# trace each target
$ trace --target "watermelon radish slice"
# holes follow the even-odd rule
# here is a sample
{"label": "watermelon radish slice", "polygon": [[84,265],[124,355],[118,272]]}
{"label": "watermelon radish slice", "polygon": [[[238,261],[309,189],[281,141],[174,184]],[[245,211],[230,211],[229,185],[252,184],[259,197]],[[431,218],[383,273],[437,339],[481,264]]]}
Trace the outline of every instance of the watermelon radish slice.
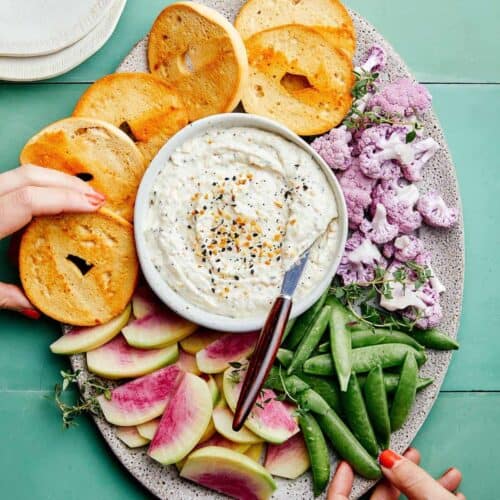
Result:
{"label": "watermelon radish slice", "polygon": [[272,444],[268,445],[264,467],[273,475],[289,479],[296,479],[310,468],[310,463],[309,456],[302,433],[298,433],[285,442],[279,445]]}
{"label": "watermelon radish slice", "polygon": [[135,448],[143,446],[149,443],[149,439],[146,439],[139,434],[135,426],[131,426],[129,427],[117,427],[115,433],[116,431],[116,436],[130,448]]}
{"label": "watermelon radish slice", "polygon": [[152,372],[167,365],[172,363],[177,360],[179,353],[177,344],[160,349],[144,350],[131,347],[126,341],[122,335],[119,335],[106,344],[94,350],[90,351],[86,354],[87,366],[89,371],[103,377],[110,379],[132,378],[141,376]]}
{"label": "watermelon radish slice", "polygon": [[215,426],[213,422],[213,418],[210,418],[209,423],[204,433],[201,437],[198,443],[202,443],[213,437],[216,432]]}
{"label": "watermelon radish slice", "polygon": [[92,327],[74,327],[50,345],[50,349],[53,353],[58,354],[70,355],[89,351],[97,348],[104,344],[116,336],[127,323],[131,315],[131,307],[130,303],[121,314],[107,323]]}
{"label": "watermelon radish slice", "polygon": [[[284,442],[300,431],[296,421],[292,416],[293,408],[276,399],[276,394],[271,389],[263,389],[258,397],[255,405],[245,423],[246,427],[266,441],[279,444]],[[224,374],[223,391],[227,404],[234,413],[242,384],[246,371],[246,365],[239,368],[228,368]]]}
{"label": "watermelon radish slice", "polygon": [[186,352],[181,349],[179,353],[179,357],[176,364],[179,368],[186,372],[195,374],[196,375],[200,375],[201,373],[196,362],[195,356]]}
{"label": "watermelon radish slice", "polygon": [[194,333],[181,341],[181,345],[182,349],[189,353],[194,355],[199,351],[203,349],[213,342],[220,338],[224,333],[217,331],[201,328]]}
{"label": "watermelon radish slice", "polygon": [[254,349],[259,333],[257,332],[226,334],[203,349],[196,354],[196,359],[200,370],[205,373],[221,373],[229,367],[229,363],[238,361],[251,355]]}
{"label": "watermelon radish slice", "polygon": [[190,373],[186,373],[170,401],[162,417],[157,431],[149,447],[148,454],[157,461],[165,465],[172,464],[182,459],[195,447],[208,426],[212,412],[212,397],[205,381]]}
{"label": "watermelon radish slice", "polygon": [[215,380],[211,375],[205,374],[201,374],[200,376],[206,381],[212,396],[212,401],[214,408],[220,400],[221,399],[221,395],[218,386],[215,381]]}
{"label": "watermelon radish slice", "polygon": [[129,323],[122,331],[127,341],[131,346],[143,349],[148,349],[159,348],[171,345],[193,333],[198,326],[182,318],[166,308],[155,312]]}
{"label": "watermelon radish slice", "polygon": [[271,476],[262,466],[243,454],[222,447],[210,446],[196,451],[189,456],[179,475],[201,485],[232,497],[243,500],[268,500],[276,489],[276,484]]}
{"label": "watermelon radish slice", "polygon": [[226,407],[217,407],[219,408],[214,408],[212,418],[217,432],[226,438],[237,443],[254,444],[262,442],[262,438],[256,435],[248,429],[244,427],[239,431],[237,432],[232,429],[233,413]]}
{"label": "watermelon radish slice", "polygon": [[140,319],[153,313],[158,310],[160,310],[162,306],[156,298],[151,290],[146,286],[139,286],[136,290],[132,298],[132,308],[135,319]]}
{"label": "watermelon radish slice", "polygon": [[[239,453],[244,453],[248,451],[251,446],[248,444],[236,443],[225,438],[216,432],[212,436],[206,440],[201,439],[199,444],[195,447],[193,451],[206,447],[211,446],[217,446],[229,449]],[[180,471],[184,465],[188,457],[176,463],[176,468]]]}
{"label": "watermelon radish slice", "polygon": [[153,439],[159,425],[161,418],[156,418],[154,419],[139,425],[136,428],[140,436],[141,436],[149,441]]}
{"label": "watermelon radish slice", "polygon": [[97,399],[106,420],[110,423],[121,426],[133,426],[141,424],[160,416],[164,411],[167,404],[185,375],[177,366],[172,365],[127,383],[118,387],[111,392],[111,399],[107,399],[104,395],[99,395]]}
{"label": "watermelon radish slice", "polygon": [[258,463],[261,463],[261,457],[264,450],[265,445],[264,442],[262,442],[250,446],[250,447],[246,452],[245,450],[245,455],[252,459],[253,460]]}

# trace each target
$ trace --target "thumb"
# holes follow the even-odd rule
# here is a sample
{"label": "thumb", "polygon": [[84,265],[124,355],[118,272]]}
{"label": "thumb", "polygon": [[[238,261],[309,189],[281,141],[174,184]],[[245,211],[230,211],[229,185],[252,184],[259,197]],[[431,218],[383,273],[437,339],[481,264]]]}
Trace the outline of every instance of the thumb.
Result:
{"label": "thumb", "polygon": [[385,450],[379,455],[379,460],[383,474],[391,483],[411,500],[426,500],[430,498],[434,500],[450,500],[455,498],[455,496],[438,483],[435,479],[413,462],[399,455],[391,450]]}
{"label": "thumb", "polygon": [[0,283],[0,309],[8,309],[20,312],[22,314],[33,319],[37,319],[40,317],[40,313],[33,308],[33,307],[20,288],[11,284]]}

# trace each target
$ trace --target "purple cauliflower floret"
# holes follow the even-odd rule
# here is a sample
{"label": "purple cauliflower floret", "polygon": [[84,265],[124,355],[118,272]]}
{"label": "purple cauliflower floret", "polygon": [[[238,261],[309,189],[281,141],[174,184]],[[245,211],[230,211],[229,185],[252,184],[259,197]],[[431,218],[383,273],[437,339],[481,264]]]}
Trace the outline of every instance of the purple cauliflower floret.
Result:
{"label": "purple cauliflower floret", "polygon": [[399,226],[399,232],[405,234],[410,234],[421,226],[422,218],[419,212],[414,209],[416,203],[419,197],[418,189],[415,185],[411,184],[400,186],[397,181],[381,181],[375,188],[372,193],[372,202],[371,209],[373,214],[376,210],[376,206],[380,203],[384,205],[387,211],[387,216],[389,223]]}
{"label": "purple cauliflower floret", "polygon": [[388,222],[386,208],[381,204],[377,204],[374,216],[371,222],[365,219],[360,225],[359,229],[373,242],[380,245],[388,242],[394,239],[398,235],[399,229],[397,225],[393,225]]}
{"label": "purple cauliflower floret", "polygon": [[407,131],[406,127],[393,127],[384,124],[368,128],[363,131],[358,141],[357,146],[359,153],[359,162],[360,168],[365,175],[374,179],[385,179],[398,178],[402,175],[398,164],[409,165],[414,161],[415,157],[414,146],[410,143],[406,143],[406,137]]}
{"label": "purple cauliflower floret", "polygon": [[339,170],[345,170],[349,168],[352,162],[352,147],[348,145],[352,138],[352,135],[344,125],[333,129],[329,132],[315,139],[311,145],[323,159],[332,169]]}
{"label": "purple cauliflower floret", "polygon": [[418,292],[419,297],[423,303],[423,307],[411,307],[402,312],[403,315],[411,320],[417,319],[415,325],[422,329],[428,329],[438,326],[444,316],[440,302],[440,294],[428,283],[419,289]]}
{"label": "purple cauliflower floret", "polygon": [[411,182],[415,182],[422,179],[422,170],[424,166],[440,148],[439,144],[433,138],[429,138],[412,143],[414,152],[414,159],[410,163],[402,165],[402,172],[404,177]]}
{"label": "purple cauliflower floret", "polygon": [[378,72],[382,71],[385,67],[386,61],[386,55],[384,49],[380,46],[376,44],[371,46],[366,55],[363,63],[359,68],[365,72]]}
{"label": "purple cauliflower floret", "polygon": [[340,263],[337,273],[342,277],[344,284],[356,283],[361,284],[366,283],[373,280],[375,276],[375,268],[380,267],[385,268],[387,263],[375,244],[363,236],[360,232],[356,231],[352,235],[347,242],[345,247],[345,251]]}
{"label": "purple cauliflower floret", "polygon": [[423,219],[426,224],[433,227],[448,228],[452,227],[458,221],[458,209],[448,207],[439,193],[435,192],[432,192],[420,197],[417,204],[417,208]]}
{"label": "purple cauliflower floret", "polygon": [[396,238],[393,244],[394,248],[394,256],[398,261],[404,262],[415,261],[420,254],[424,251],[424,244],[419,238],[414,235],[404,235]]}
{"label": "purple cauliflower floret", "polygon": [[348,212],[349,226],[352,229],[357,229],[359,225],[363,220],[365,215],[365,211],[369,206],[371,202],[371,192],[376,181],[365,176],[361,171],[357,161],[353,161],[353,165],[339,176],[339,180],[345,199]]}
{"label": "purple cauliflower floret", "polygon": [[413,81],[407,78],[401,78],[389,84],[375,94],[370,100],[368,104],[368,108],[389,117],[401,117],[420,116],[430,108],[432,98],[430,94],[424,86]]}

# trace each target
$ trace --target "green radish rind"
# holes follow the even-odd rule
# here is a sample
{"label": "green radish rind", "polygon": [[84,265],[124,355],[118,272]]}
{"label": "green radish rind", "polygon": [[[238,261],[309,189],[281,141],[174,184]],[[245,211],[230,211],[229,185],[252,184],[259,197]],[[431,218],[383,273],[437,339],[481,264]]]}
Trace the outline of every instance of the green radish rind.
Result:
{"label": "green radish rind", "polygon": [[119,334],[122,329],[128,322],[131,315],[131,305],[129,304],[119,316],[104,324],[92,327],[75,327],[51,344],[50,349],[53,353],[58,354],[69,355],[86,352],[97,348],[105,344]]}
{"label": "green radish rind", "polygon": [[299,344],[304,336],[309,330],[315,317],[321,310],[328,296],[329,289],[327,288],[313,306],[296,319],[294,324],[283,343],[284,347],[288,349],[295,349]]}
{"label": "green radish rind", "polygon": [[347,389],[351,372],[353,368],[351,331],[346,328],[346,323],[345,310],[341,304],[335,299],[330,296],[328,304],[331,304],[330,331],[330,342],[331,356],[340,386],[340,391],[345,392]]}
{"label": "green radish rind", "polygon": [[[402,344],[386,344],[382,345],[368,346],[352,350],[352,370],[358,373],[362,373],[369,372],[371,369],[380,364],[383,368],[388,368],[402,365],[405,357],[408,352],[413,353],[419,365],[423,364],[427,358],[423,351],[417,351],[408,345]],[[330,355],[326,354],[322,354],[311,358],[304,363],[304,372],[315,375],[334,375],[334,365]]]}
{"label": "green radish rind", "polygon": [[358,380],[354,372],[352,373],[348,383],[347,390],[341,393],[341,399],[344,412],[345,418],[350,428],[354,435],[364,448],[374,457],[378,456],[379,448],[372,425],[370,421]]}
{"label": "green radish rind", "polygon": [[195,451],[187,459],[180,473],[180,476],[234,498],[253,498],[257,500],[269,500],[277,487],[271,475],[259,464],[247,456],[229,449],[216,446],[209,446]]}
{"label": "green radish rind", "polygon": [[391,427],[387,397],[383,373],[381,366],[378,366],[370,371],[366,379],[363,390],[365,398],[365,403],[369,418],[375,433],[383,449],[387,449],[390,444]]}
{"label": "green radish rind", "polygon": [[404,424],[409,414],[415,400],[418,371],[418,366],[415,357],[412,353],[408,353],[404,361],[401,371],[399,383],[395,393],[390,412],[391,431],[399,430]]}
{"label": "green radish rind", "polygon": [[86,353],[86,357],[87,367],[89,371],[97,375],[110,379],[136,378],[145,375],[175,362],[179,355],[178,345],[176,344],[160,349],[142,350],[129,346],[121,334],[114,338],[107,343],[97,348]]}
{"label": "green radish rind", "polygon": [[310,413],[299,414],[299,425],[303,434],[311,465],[311,469],[313,482],[313,490],[314,496],[320,495],[325,489],[329,481],[330,475],[330,459],[327,444],[320,427],[313,415]]}
{"label": "green radish rind", "polygon": [[287,371],[288,375],[290,375],[296,371],[301,369],[303,364],[309,357],[320,341],[328,325],[331,313],[331,306],[324,306],[314,318],[310,327],[301,340],[293,356],[293,358]]}
{"label": "green radish rind", "polygon": [[127,447],[132,448],[136,448],[144,446],[149,443],[149,439],[147,439],[140,435],[135,426],[129,426],[125,427],[116,427],[115,434]]}
{"label": "green radish rind", "polygon": [[[290,410],[283,402],[275,400],[276,395],[271,389],[263,389],[257,399],[257,402],[247,419],[244,425],[252,432],[266,441],[279,444],[284,442],[299,431],[297,423],[291,414]],[[237,369],[229,368],[224,372],[223,385],[223,393],[228,406],[233,413],[236,408],[237,402],[241,388],[243,377],[245,376],[246,370],[242,368]],[[278,422],[273,421],[271,413],[274,413]]]}
{"label": "green radish rind", "polygon": [[157,430],[148,450],[148,455],[159,463],[166,465],[173,464],[181,460],[188,455],[197,444],[208,426],[212,413],[212,398],[207,383],[199,377],[190,373],[186,373],[169,402],[161,419]]}
{"label": "green radish rind", "polygon": [[319,425],[325,436],[329,439],[333,446],[334,450],[352,466],[354,470],[367,479],[377,479],[381,477],[381,471],[375,459],[366,451],[343,421],[328,405],[319,395],[310,389],[308,389],[297,395],[300,407],[307,408],[314,413]]}

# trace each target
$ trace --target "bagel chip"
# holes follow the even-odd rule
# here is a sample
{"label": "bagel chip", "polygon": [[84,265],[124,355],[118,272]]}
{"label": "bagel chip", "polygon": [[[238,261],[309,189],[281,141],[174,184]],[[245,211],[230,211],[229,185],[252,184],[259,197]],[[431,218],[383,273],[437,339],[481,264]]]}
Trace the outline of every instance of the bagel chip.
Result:
{"label": "bagel chip", "polygon": [[73,112],[73,116],[80,117],[97,118],[112,124],[124,131],[136,144],[143,155],[147,166],[159,150],[169,138],[188,123],[188,116],[182,99],[178,91],[161,79],[153,75],[142,73],[114,73],[106,76],[98,80],[85,91],[80,98]]}
{"label": "bagel chip", "polygon": [[21,280],[27,297],[33,305],[48,316],[63,323],[82,326],[90,326],[105,323],[120,314],[131,299],[138,277],[138,263],[135,250],[132,224],[102,208],[100,212],[89,214],[69,214],[36,218],[28,226],[23,235],[21,242],[19,260]]}
{"label": "bagel chip", "polygon": [[128,221],[132,221],[136,192],[145,169],[143,156],[130,138],[117,128],[101,120],[81,118],[67,118],[54,123],[46,127],[27,142],[20,155],[20,164],[33,164],[54,169],[77,176],[86,181],[97,191],[106,196],[105,206]]}
{"label": "bagel chip", "polygon": [[289,24],[298,24],[314,28],[327,39],[333,46],[344,50],[351,59],[355,52],[356,38],[354,26],[348,11],[339,0],[301,0],[297,1],[285,0],[249,0],[242,7],[235,20],[235,27],[245,41],[256,33],[272,28]]}
{"label": "bagel chip", "polygon": [[256,34],[246,41],[250,70],[249,80],[244,92],[242,102],[246,111],[268,117],[284,124],[299,135],[313,135],[323,133],[338,125],[349,111],[352,101],[351,90],[354,80],[351,61],[341,50],[335,48],[321,35],[314,29],[299,25],[288,25],[267,30]]}
{"label": "bagel chip", "polygon": [[149,36],[148,57],[150,71],[178,89],[183,98],[191,121],[213,114],[232,111],[238,105],[248,74],[248,63],[244,44],[239,34],[223,15],[208,7],[190,2],[177,2],[164,9],[154,22]]}

